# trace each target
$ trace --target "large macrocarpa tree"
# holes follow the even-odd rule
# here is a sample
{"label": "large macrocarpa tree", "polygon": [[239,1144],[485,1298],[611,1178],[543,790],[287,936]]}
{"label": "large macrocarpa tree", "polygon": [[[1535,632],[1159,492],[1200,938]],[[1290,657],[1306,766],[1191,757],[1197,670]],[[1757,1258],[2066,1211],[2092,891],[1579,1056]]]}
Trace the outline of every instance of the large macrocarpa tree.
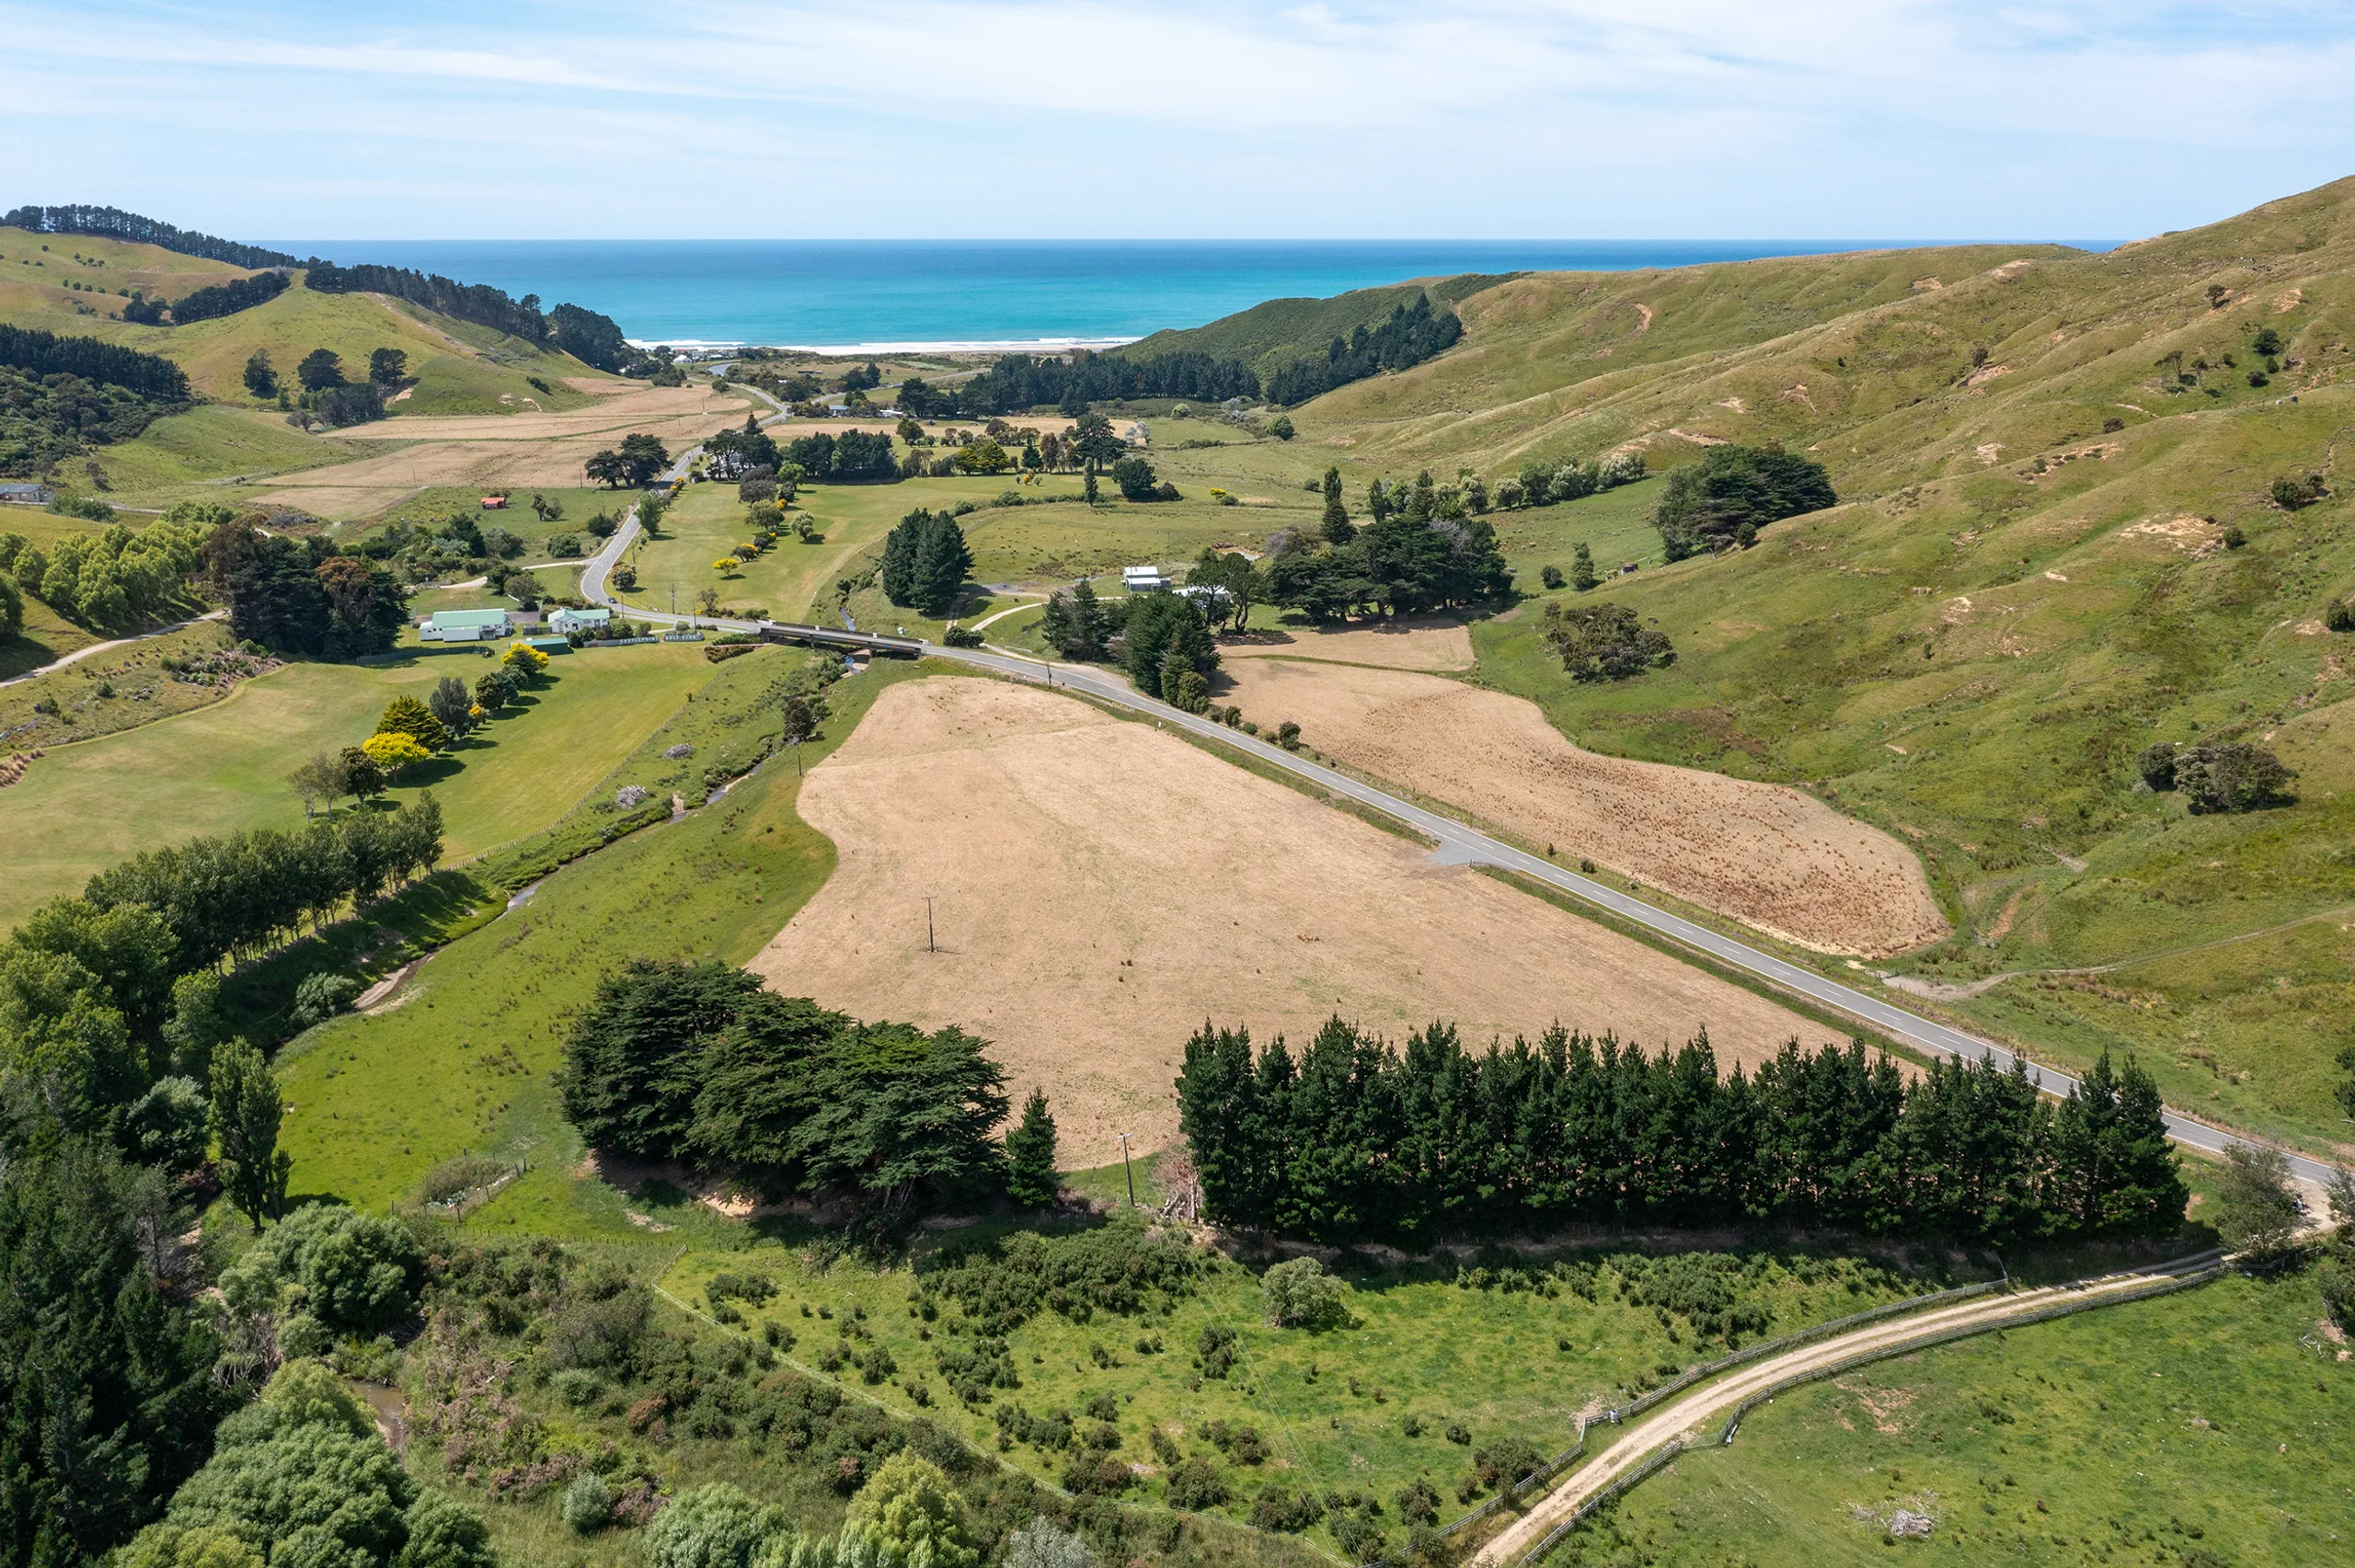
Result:
{"label": "large macrocarpa tree", "polygon": [[764,990],[757,978],[726,965],[638,962],[605,980],[566,1039],[558,1087],[566,1114],[591,1144],[642,1159],[679,1159],[699,1168],[729,1168],[773,1190],[857,1190],[887,1214],[903,1209],[919,1191],[995,1190],[1004,1178],[1004,1154],[990,1135],[1008,1113],[1001,1072],[982,1053],[987,1044],[952,1026],[929,1034],[908,1024],[867,1023]]}

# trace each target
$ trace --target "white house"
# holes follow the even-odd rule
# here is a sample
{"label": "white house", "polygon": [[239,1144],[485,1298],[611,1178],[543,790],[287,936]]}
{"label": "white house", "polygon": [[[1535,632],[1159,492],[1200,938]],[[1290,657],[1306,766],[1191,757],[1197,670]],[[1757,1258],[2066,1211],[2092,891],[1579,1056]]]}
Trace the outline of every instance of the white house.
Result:
{"label": "white house", "polygon": [[551,632],[559,635],[569,635],[575,631],[601,633],[610,629],[612,612],[609,608],[597,607],[586,609],[558,609],[548,614],[546,623]]}
{"label": "white house", "polygon": [[1172,578],[1156,565],[1124,567],[1122,572],[1123,588],[1130,593],[1141,593],[1157,591],[1168,589],[1172,582]]}

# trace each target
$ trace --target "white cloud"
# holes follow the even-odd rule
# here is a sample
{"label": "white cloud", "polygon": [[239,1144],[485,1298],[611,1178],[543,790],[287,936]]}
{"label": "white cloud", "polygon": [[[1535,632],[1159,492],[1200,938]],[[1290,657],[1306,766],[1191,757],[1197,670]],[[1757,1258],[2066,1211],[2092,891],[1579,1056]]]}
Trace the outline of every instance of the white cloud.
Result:
{"label": "white cloud", "polygon": [[[1486,233],[1557,232],[1809,234],[2125,233],[2193,221],[2342,172],[2355,148],[2355,30],[2342,6],[2307,0],[2227,8],[2096,0],[2001,9],[1947,0],[1471,0],[1408,5],[1328,0],[1272,10],[1223,0],[700,1],[664,6],[428,5],[360,18],[316,6],[0,5],[24,92],[1,109],[26,166],[144,177],[138,152],[169,145],[174,177],[236,206],[293,178],[263,150],[293,143],[362,189],[418,193],[270,221],[268,228],[348,227],[371,212],[407,233],[450,223],[604,233],[618,188],[741,232],[1005,232],[1005,224],[1155,233],[1440,232],[1465,222]],[[479,199],[432,203],[436,182]],[[827,174],[844,167],[870,176],[865,189]]]}

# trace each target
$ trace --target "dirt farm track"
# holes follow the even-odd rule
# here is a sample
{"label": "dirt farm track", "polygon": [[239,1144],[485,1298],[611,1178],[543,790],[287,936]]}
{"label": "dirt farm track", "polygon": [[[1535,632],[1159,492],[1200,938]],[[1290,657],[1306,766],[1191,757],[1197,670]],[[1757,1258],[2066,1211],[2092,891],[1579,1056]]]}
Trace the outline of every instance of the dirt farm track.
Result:
{"label": "dirt farm track", "polygon": [[[1832,1033],[1772,1002],[1467,870],[1436,864],[1417,846],[1162,733],[1056,694],[985,680],[943,676],[892,687],[802,789],[800,813],[838,847],[836,873],[751,966],[776,989],[867,1017],[959,1024],[991,1041],[1017,1096],[1043,1083],[1054,1105],[1069,1165],[1117,1158],[1119,1131],[1149,1150],[1176,1135],[1172,1084],[1188,1035],[1206,1019],[1248,1024],[1256,1038],[1304,1038],[1336,1010],[1396,1037],[1435,1018],[1455,1021],[1469,1042],[1536,1032],[1553,1021],[1657,1047],[1706,1027],[1722,1062],[1759,1060],[1793,1036],[1812,1045]],[[925,896],[935,909],[939,951],[926,952]]]}

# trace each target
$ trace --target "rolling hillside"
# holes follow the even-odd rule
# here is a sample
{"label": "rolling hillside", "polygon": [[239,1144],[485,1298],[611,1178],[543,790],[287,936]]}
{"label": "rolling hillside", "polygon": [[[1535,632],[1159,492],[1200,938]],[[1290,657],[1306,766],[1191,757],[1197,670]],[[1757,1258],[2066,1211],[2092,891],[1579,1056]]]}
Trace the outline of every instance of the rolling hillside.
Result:
{"label": "rolling hillside", "polygon": [[0,320],[62,333],[87,334],[170,358],[186,369],[198,391],[217,401],[258,406],[241,379],[247,360],[257,349],[267,351],[283,380],[305,353],[323,346],[339,354],[349,377],[363,375],[371,350],[392,347],[405,351],[416,387],[392,409],[395,414],[454,414],[574,406],[586,400],[566,379],[602,374],[573,359],[488,329],[374,294],[322,294],[298,286],[255,308],[184,326],[144,326],[120,320],[123,288],[174,299],[203,286],[250,275],[243,269],[144,246],[84,235],[42,235],[0,227]]}
{"label": "rolling hillside", "polygon": [[[1529,462],[1643,448],[1657,464],[1684,461],[1712,441],[1783,441],[1828,465],[1844,504],[1767,529],[1755,550],[1614,577],[1598,596],[1631,606],[1674,638],[1676,666],[1621,683],[1573,684],[1543,651],[1531,610],[1475,628],[1483,681],[1534,698],[1570,738],[1596,750],[1799,784],[1917,843],[1959,933],[1903,967],[1954,986],[2026,972],[1944,1003],[2064,1060],[2122,1046],[2155,1060],[2170,1098],[2230,1121],[2335,1141],[2347,1134],[2330,1093],[2352,987],[2344,929],[2355,894],[2355,770],[2347,762],[2355,646],[2326,630],[2326,609],[2355,588],[2337,465],[2350,420],[2349,301],[2355,296],[2355,180],[2099,256],[2050,247],[1975,247],[1761,262],[1657,273],[1524,276],[1465,299],[1465,341],[1431,362],[1343,388],[1294,413],[1304,442],[1327,442],[1360,475],[1471,466],[1497,478]],[[2294,806],[2235,816],[2189,816],[2178,795],[2136,791],[2135,754],[2156,740],[2259,743],[2299,772]],[[1600,498],[1496,520],[1567,567],[1573,543],[1607,532]],[[2272,481],[2315,473],[2331,494],[2299,510],[2275,503]],[[2281,338],[2269,375],[2257,334]]]}
{"label": "rolling hillside", "polygon": [[1451,304],[1507,280],[1492,276],[1466,274],[1354,291],[1328,298],[1288,298],[1269,301],[1196,328],[1165,330],[1110,352],[1117,356],[1145,361],[1170,353],[1195,352],[1244,361],[1263,377],[1288,361],[1324,354],[1333,338],[1347,338],[1356,327],[1378,325],[1397,306],[1410,303],[1419,294],[1427,294],[1434,305]]}

